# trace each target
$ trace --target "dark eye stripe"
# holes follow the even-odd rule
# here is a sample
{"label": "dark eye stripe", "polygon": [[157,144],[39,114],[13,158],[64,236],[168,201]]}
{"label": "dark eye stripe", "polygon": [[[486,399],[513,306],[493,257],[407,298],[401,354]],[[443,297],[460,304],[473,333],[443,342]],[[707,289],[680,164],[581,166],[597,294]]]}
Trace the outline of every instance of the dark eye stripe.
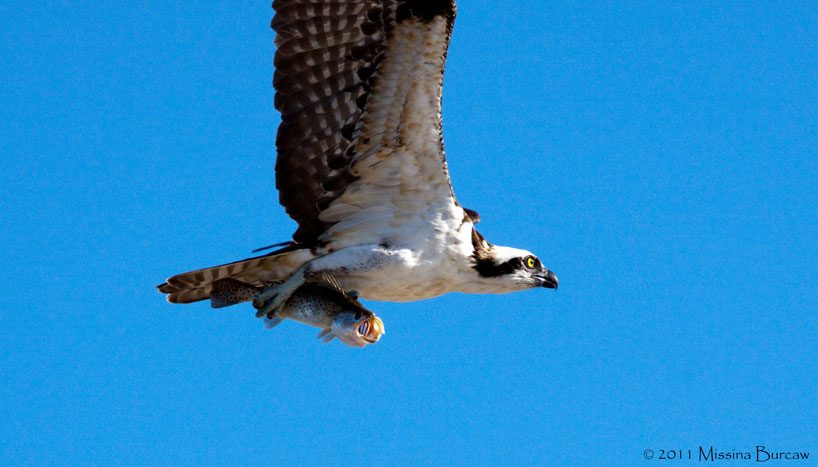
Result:
{"label": "dark eye stripe", "polygon": [[476,264],[473,266],[482,277],[495,277],[516,272],[515,271],[523,268],[523,258],[517,257],[502,263],[495,263],[493,258],[482,259],[478,259]]}

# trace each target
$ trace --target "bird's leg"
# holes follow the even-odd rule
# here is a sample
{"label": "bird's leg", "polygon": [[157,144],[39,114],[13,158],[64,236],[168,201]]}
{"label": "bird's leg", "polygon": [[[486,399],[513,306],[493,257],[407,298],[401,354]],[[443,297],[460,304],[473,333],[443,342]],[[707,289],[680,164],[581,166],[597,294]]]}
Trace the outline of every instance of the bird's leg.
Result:
{"label": "bird's leg", "polygon": [[286,281],[280,284],[267,286],[254,298],[253,305],[257,310],[256,317],[266,316],[273,318],[294,292],[306,282],[308,278],[307,271],[311,263],[307,263],[300,268]]}
{"label": "bird's leg", "polygon": [[322,273],[334,276],[355,275],[381,268],[400,259],[400,251],[386,249],[379,246],[364,245],[355,247],[346,248],[313,260],[300,267],[286,282],[276,285],[271,285],[263,289],[253,300],[253,306],[259,311],[255,314],[259,317],[264,316],[273,317],[287,301],[296,290],[313,277]]}

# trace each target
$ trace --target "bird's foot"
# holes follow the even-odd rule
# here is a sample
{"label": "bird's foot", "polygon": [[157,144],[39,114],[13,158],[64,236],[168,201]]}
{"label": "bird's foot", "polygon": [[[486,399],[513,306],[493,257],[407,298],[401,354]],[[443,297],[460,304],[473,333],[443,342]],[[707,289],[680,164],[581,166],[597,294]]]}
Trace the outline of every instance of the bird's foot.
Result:
{"label": "bird's foot", "polygon": [[294,292],[305,282],[304,275],[300,270],[284,283],[266,286],[254,299],[253,306],[257,309],[256,316],[259,317],[266,316],[271,319],[274,318]]}

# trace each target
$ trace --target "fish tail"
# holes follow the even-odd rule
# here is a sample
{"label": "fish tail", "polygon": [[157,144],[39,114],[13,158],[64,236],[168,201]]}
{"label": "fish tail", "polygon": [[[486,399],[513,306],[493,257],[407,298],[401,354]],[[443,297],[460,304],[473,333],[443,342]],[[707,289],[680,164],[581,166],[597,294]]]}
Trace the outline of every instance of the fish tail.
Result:
{"label": "fish tail", "polygon": [[212,285],[212,290],[210,293],[211,308],[220,308],[230,306],[235,304],[252,300],[258,294],[259,289],[243,282],[230,278],[226,278],[215,281]]}

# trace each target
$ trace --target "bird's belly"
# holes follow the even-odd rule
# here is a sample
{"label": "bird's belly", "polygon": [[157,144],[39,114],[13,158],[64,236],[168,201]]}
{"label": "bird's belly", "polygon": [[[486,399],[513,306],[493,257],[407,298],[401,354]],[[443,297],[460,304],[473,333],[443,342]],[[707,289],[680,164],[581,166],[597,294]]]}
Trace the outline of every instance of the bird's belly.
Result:
{"label": "bird's belly", "polygon": [[[361,298],[371,300],[403,302],[432,298],[460,289],[464,280],[471,278],[472,230],[470,223],[465,223],[462,209],[453,204],[443,207],[431,207],[425,212],[410,214],[418,218],[414,220],[387,226],[376,232],[377,243],[362,245],[355,235],[349,235],[349,246],[342,244],[344,239],[336,241],[338,264],[360,264],[362,267],[342,267],[342,272],[335,274],[341,285],[346,291],[356,291]],[[391,217],[398,218],[409,214],[401,212]]]}
{"label": "bird's belly", "polygon": [[338,277],[339,281],[344,289],[348,291],[356,291],[361,298],[370,300],[404,302],[432,298],[455,290],[454,284],[440,268],[430,264],[426,265],[410,265],[402,264],[364,273],[359,275]]}

